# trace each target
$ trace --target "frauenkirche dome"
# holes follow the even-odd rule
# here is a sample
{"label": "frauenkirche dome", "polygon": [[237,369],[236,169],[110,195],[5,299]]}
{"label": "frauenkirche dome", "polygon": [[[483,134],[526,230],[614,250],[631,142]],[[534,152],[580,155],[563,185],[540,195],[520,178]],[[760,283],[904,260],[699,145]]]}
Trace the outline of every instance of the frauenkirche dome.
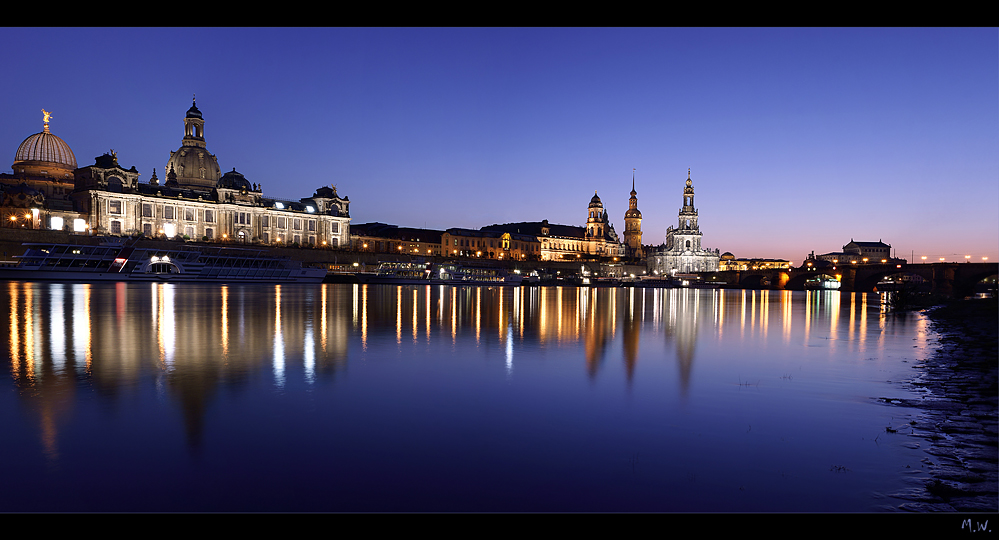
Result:
{"label": "frauenkirche dome", "polygon": [[220,170],[216,156],[207,151],[204,135],[204,120],[202,114],[192,101],[192,107],[188,110],[184,120],[185,132],[181,148],[171,153],[165,169],[168,175],[174,172],[178,186],[210,189],[215,187],[221,176]]}

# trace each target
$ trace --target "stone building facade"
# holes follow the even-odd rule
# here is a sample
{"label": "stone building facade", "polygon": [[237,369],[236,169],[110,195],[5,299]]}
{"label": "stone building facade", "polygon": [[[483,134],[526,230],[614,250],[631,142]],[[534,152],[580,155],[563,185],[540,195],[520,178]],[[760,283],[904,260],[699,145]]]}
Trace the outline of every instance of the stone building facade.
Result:
{"label": "stone building facade", "polygon": [[439,230],[403,227],[377,222],[372,223],[350,225],[351,246],[354,251],[369,253],[376,253],[418,256],[439,256],[442,252],[442,236],[444,232]]}
{"label": "stone building facade", "polygon": [[850,240],[849,244],[843,246],[841,252],[832,252],[819,255],[810,254],[805,260],[813,259],[838,264],[893,264],[904,261],[891,256],[892,245],[884,243],[880,240],[876,242]]}
{"label": "stone building facade", "polygon": [[[349,246],[349,198],[338,196],[335,185],[319,187],[311,197],[295,200],[265,197],[260,186],[251,183],[236,170],[221,174],[216,157],[208,152],[204,136],[204,117],[193,103],[184,120],[185,132],[180,149],[170,153],[165,182],[161,183],[154,170],[149,182],[139,182],[139,173],[134,166],[128,169],[121,166],[115,151],[96,157],[93,165],[77,168],[73,154],[64,142],[45,130],[28,138],[18,151],[11,178],[1,178],[7,196],[17,190],[9,186],[20,178],[43,171],[57,174],[45,180],[47,188],[40,197],[29,198],[36,207],[36,228],[71,230],[80,233],[107,235],[143,235],[149,237],[181,237],[200,240],[282,245]],[[44,149],[46,144],[60,151],[22,151],[26,146]],[[66,171],[72,174],[72,189],[67,182]]]}
{"label": "stone building facade", "polygon": [[633,176],[633,185],[630,193],[629,208],[626,212],[624,217],[625,225],[625,232],[624,232],[627,256],[636,259],[643,259],[645,256],[642,244],[642,232],[641,227],[642,219],[642,215],[637,206],[638,202],[635,187],[635,180]]}
{"label": "stone building facade", "polygon": [[648,268],[651,275],[670,276],[680,273],[709,272],[718,271],[720,255],[718,249],[704,248],[701,243],[702,235],[698,222],[698,213],[694,205],[694,192],[689,170],[683,194],[683,205],[679,210],[677,227],[670,226],[666,231],[665,242],[656,248],[648,259]]}
{"label": "stone building facade", "polygon": [[28,137],[18,146],[11,168],[13,172],[0,174],[0,210],[2,222],[0,226],[32,229],[51,228],[53,220],[59,229],[81,217],[74,209],[70,196],[74,189],[74,171],[77,167],[75,155],[67,143],[50,131],[49,124],[52,114],[43,109],[43,130]]}

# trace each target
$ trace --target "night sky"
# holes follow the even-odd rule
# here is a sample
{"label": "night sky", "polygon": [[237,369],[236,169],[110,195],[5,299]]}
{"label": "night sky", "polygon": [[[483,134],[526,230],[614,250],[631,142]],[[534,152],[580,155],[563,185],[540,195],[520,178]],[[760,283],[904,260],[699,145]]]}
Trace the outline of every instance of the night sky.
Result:
{"label": "night sky", "polygon": [[50,130],[70,144],[81,167],[113,148],[125,168],[135,165],[147,182],[154,167],[161,180],[170,151],[180,148],[184,116],[194,94],[204,116],[206,143],[224,171],[235,169],[270,196],[297,200],[330,183],[350,199],[352,220],[441,229],[547,219],[554,224],[583,225],[589,200],[596,189],[620,235],[634,170],[646,244],[661,244],[666,226],[675,225],[687,171],[691,170],[704,245],[744,257],[784,258],[799,263],[810,252],[835,252],[852,239],[891,243],[899,256],[999,261],[999,39],[997,28],[897,29],[243,29],[5,28],[0,150],[7,173],[20,141],[42,129],[42,109],[52,112]]}

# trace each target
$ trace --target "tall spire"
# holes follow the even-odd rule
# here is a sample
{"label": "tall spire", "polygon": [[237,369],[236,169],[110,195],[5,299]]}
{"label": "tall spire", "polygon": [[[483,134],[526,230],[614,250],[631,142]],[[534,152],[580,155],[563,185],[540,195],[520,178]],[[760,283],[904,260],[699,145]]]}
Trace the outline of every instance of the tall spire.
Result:
{"label": "tall spire", "polygon": [[633,168],[633,176],[632,189],[630,193],[629,208],[624,214],[625,228],[624,236],[627,247],[628,256],[640,258],[644,257],[641,241],[642,234],[641,229],[642,214],[637,207],[638,202],[635,187],[635,168]]}

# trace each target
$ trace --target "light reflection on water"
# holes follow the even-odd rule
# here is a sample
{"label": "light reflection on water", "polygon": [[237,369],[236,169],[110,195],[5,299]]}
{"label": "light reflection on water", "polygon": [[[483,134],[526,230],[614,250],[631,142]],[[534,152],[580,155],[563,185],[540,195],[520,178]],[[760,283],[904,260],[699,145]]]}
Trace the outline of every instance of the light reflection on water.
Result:
{"label": "light reflection on water", "polygon": [[[874,398],[905,394],[897,384],[933,345],[922,315],[886,316],[876,295],[830,292],[545,287],[537,288],[464,288],[447,286],[84,284],[8,282],[2,290],[13,392],[1,402],[7,442],[0,456],[26,464],[10,477],[0,507],[7,510],[292,510],[869,511],[886,503],[873,495],[900,488],[899,471],[919,454],[879,435],[912,412],[878,405]],[[58,494],[81,489],[96,493],[85,501]]]}

